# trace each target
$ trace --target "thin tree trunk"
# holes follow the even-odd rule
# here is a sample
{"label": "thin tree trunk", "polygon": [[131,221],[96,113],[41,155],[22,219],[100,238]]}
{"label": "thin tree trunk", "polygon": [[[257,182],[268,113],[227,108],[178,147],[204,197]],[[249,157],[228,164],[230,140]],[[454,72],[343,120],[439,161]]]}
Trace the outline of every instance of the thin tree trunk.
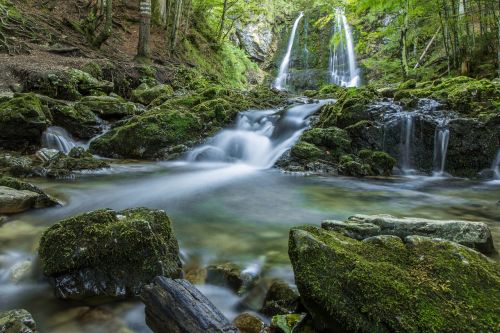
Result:
{"label": "thin tree trunk", "polygon": [[150,38],[151,20],[151,13],[152,9],[150,0],[142,0],[140,4],[140,23],[139,38],[138,47],[137,58],[150,58],[150,49],[149,42]]}
{"label": "thin tree trunk", "polygon": [[406,8],[404,20],[404,25],[401,31],[401,49],[402,59],[401,57],[402,62],[403,74],[405,78],[407,77],[409,73],[408,56],[407,35],[409,23],[409,0],[406,0]]}
{"label": "thin tree trunk", "polygon": [[424,59],[428,52],[430,48],[434,42],[437,36],[441,30],[441,28],[440,26],[429,42],[426,47],[419,59],[417,63],[414,68],[415,69],[417,69],[420,65],[421,63]]}
{"label": "thin tree trunk", "polygon": [[220,22],[219,29],[217,36],[217,41],[219,41],[220,42],[222,38],[224,29],[225,27],[225,23],[227,12],[228,4],[228,0],[224,0],[223,7],[223,9]]}
{"label": "thin tree trunk", "polygon": [[106,6],[106,16],[105,25],[99,36],[97,36],[93,43],[94,47],[100,48],[103,43],[111,36],[112,32],[113,6],[113,1],[111,0],[102,0],[105,2]]}

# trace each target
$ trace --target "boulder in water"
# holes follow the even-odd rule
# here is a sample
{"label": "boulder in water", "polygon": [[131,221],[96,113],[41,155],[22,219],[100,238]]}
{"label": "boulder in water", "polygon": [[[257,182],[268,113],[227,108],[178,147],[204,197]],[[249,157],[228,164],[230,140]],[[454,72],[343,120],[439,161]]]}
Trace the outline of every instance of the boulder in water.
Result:
{"label": "boulder in water", "polygon": [[294,313],[297,311],[300,303],[299,295],[289,284],[284,281],[278,279],[278,280],[273,281],[271,285],[266,294],[263,306],[261,312],[267,316],[272,317],[276,315],[280,315]]}
{"label": "boulder in water", "polygon": [[110,166],[106,161],[95,158],[93,155],[81,147],[75,147],[67,155],[61,152],[60,152],[52,158],[44,163],[40,173],[48,177],[55,178],[66,177],[71,176],[75,171],[93,170],[97,170],[109,168]]}
{"label": "boulder in water", "polygon": [[498,309],[500,305],[500,276],[498,264],[472,249],[450,242],[437,241],[429,238],[403,242],[399,237],[388,237],[374,241],[361,241],[350,238],[341,233],[312,226],[291,229],[289,243],[289,252],[302,302],[312,316],[316,328],[321,331],[393,332],[426,331],[453,332],[464,331],[486,332],[499,325]]}
{"label": "boulder in water", "polygon": [[162,275],[174,278],[180,277],[182,273],[178,244],[171,227],[171,221],[164,211],[139,208],[118,212],[108,209],[93,211],[58,222],[43,233],[40,243],[39,254],[44,274],[52,280],[57,298],[95,301],[131,297],[139,294],[144,285],[151,282],[155,276]]}
{"label": "boulder in water", "polygon": [[230,263],[225,263],[221,264],[211,265],[206,268],[207,274],[205,282],[209,284],[227,287],[237,292],[243,287],[244,281],[241,274],[241,268],[237,265]]}
{"label": "boulder in water", "polygon": [[34,333],[38,332],[37,327],[35,321],[32,316],[27,310],[20,309],[0,312],[0,332],[9,333]]}
{"label": "boulder in water", "polygon": [[33,208],[40,208],[51,207],[59,204],[56,200],[48,195],[35,185],[13,178],[3,176],[5,177],[0,177],[0,186],[9,188],[20,191],[26,191],[38,194],[34,201]]}
{"label": "boulder in water", "polygon": [[0,148],[19,150],[31,149],[40,146],[42,134],[48,126],[50,122],[50,112],[43,107],[38,97],[33,94],[20,94],[9,100],[0,104]]}
{"label": "boulder in water", "polygon": [[38,196],[38,194],[30,191],[21,190],[17,190],[4,186],[0,186],[0,214],[11,214],[20,213],[30,209],[34,207],[36,199]]}
{"label": "boulder in water", "polygon": [[55,149],[43,148],[36,152],[36,156],[40,161],[45,162],[46,162],[52,159],[58,154],[59,154],[59,151]]}
{"label": "boulder in water", "polygon": [[417,235],[443,239],[455,242],[475,249],[485,254],[492,255],[495,251],[491,232],[487,224],[480,222],[475,222],[452,220],[432,220],[420,218],[399,218],[388,215],[354,215],[344,222],[336,221],[324,221],[322,225],[324,229],[340,232],[349,237],[360,240],[369,237],[379,235],[392,235],[397,236],[403,239],[408,236]]}

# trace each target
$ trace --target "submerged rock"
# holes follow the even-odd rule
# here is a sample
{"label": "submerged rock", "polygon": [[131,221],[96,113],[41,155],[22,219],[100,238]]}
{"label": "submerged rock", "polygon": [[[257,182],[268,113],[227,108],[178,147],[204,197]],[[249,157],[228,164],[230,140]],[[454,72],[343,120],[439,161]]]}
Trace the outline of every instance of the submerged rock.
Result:
{"label": "submerged rock", "polygon": [[316,329],[322,331],[393,332],[454,332],[463,331],[486,332],[499,325],[498,309],[500,305],[500,270],[498,264],[475,251],[451,242],[436,241],[428,238],[424,241],[409,241],[405,244],[399,237],[384,237],[371,241],[358,241],[340,233],[309,226],[292,229],[290,233],[289,252],[302,302],[312,316]]}
{"label": "submerged rock", "polygon": [[322,227],[329,230],[340,232],[347,236],[359,240],[378,235],[392,235],[397,236],[403,239],[408,236],[417,235],[443,239],[455,242],[475,249],[485,254],[491,254],[495,253],[491,232],[487,224],[480,222],[475,222],[451,220],[434,220],[419,218],[399,218],[388,215],[356,215],[343,222],[335,221],[327,221],[323,222]]}
{"label": "submerged rock", "polygon": [[0,312],[0,332],[5,333],[34,333],[38,332],[37,327],[35,321],[30,313],[26,310],[22,309],[12,310],[4,312]]}
{"label": "submerged rock", "polygon": [[138,208],[117,212],[110,210],[98,210],[60,221],[45,231],[41,238],[39,252],[44,274],[52,279],[57,297],[68,299],[93,300],[131,297],[139,294],[142,287],[158,275],[177,278],[182,274],[177,241],[173,233],[170,220],[164,211]]}

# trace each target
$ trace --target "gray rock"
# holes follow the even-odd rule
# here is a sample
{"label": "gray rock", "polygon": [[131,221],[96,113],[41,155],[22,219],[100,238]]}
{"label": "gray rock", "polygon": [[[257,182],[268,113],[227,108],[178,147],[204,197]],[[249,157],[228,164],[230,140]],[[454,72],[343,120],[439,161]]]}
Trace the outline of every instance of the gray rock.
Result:
{"label": "gray rock", "polygon": [[246,25],[238,24],[236,28],[236,33],[239,43],[251,58],[257,61],[263,62],[272,52],[273,32],[271,24],[266,19],[264,15],[260,15],[255,21],[247,24]]}
{"label": "gray rock", "polygon": [[[474,222],[454,220],[434,220],[418,218],[399,218],[388,215],[356,215],[351,217],[345,222],[347,226],[354,224],[359,225],[368,224],[370,228],[374,225],[380,227],[380,234],[385,235],[394,235],[403,239],[408,236],[416,235],[442,239],[452,241],[468,247],[473,248],[485,254],[493,254],[495,251],[491,232],[487,224],[480,222]],[[361,234],[357,234],[358,238],[363,236]]]}
{"label": "gray rock", "polygon": [[403,243],[401,239],[397,236],[389,235],[378,235],[380,236],[375,236],[367,238],[364,239],[363,242],[368,243],[380,245],[392,245],[395,243]]}
{"label": "gray rock", "polygon": [[39,150],[36,153],[37,158],[41,160],[42,162],[46,162],[50,160],[56,156],[59,152],[58,150],[54,149],[43,148]]}
{"label": "gray rock", "polygon": [[39,194],[30,191],[24,190],[17,190],[4,186],[0,186],[0,214],[11,214],[20,213],[30,209],[34,207]]}
{"label": "gray rock", "polygon": [[379,226],[369,223],[362,223],[347,221],[338,221],[328,220],[322,222],[322,228],[327,230],[336,231],[341,233],[349,237],[360,240],[370,237],[375,236],[380,234],[381,229]]}
{"label": "gray rock", "polygon": [[31,314],[27,311],[23,309],[17,309],[0,313],[0,333],[34,333],[38,332],[36,326],[36,324]]}

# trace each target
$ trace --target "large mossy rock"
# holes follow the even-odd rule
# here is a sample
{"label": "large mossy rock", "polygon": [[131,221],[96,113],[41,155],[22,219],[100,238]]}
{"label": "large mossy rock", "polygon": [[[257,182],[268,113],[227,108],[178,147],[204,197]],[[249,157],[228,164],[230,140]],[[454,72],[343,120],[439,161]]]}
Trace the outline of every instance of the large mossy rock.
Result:
{"label": "large mossy rock", "polygon": [[101,122],[95,114],[90,109],[78,107],[54,100],[48,100],[46,99],[52,115],[53,117],[53,124],[64,128],[74,136],[83,139],[89,139],[99,134],[102,130],[102,126]]}
{"label": "large mossy rock", "polygon": [[50,114],[48,110],[44,108],[38,97],[33,94],[22,94],[0,104],[0,148],[19,150],[40,146],[42,134],[50,124]]}
{"label": "large mossy rock", "polygon": [[58,205],[57,201],[49,196],[36,186],[10,177],[0,176],[0,213],[8,214],[15,213],[19,213],[32,208],[43,208]]}
{"label": "large mossy rock", "polygon": [[491,261],[476,251],[452,242],[432,239],[420,236],[408,236],[404,242],[397,236],[378,236],[359,241],[333,231],[329,231],[312,226],[293,228],[290,233],[289,252],[302,302],[312,316],[317,330],[327,332],[344,331],[369,332],[490,332],[500,325],[499,313],[500,303],[500,269],[498,263]]}
{"label": "large mossy rock", "polygon": [[132,93],[132,101],[143,104],[144,105],[148,105],[158,98],[162,96],[166,98],[172,96],[174,92],[171,86],[165,84],[157,85],[153,87],[149,87],[147,84],[142,84],[136,89]]}
{"label": "large mossy rock", "polygon": [[48,72],[34,72],[25,74],[24,91],[34,91],[53,98],[69,100],[79,100],[82,96],[99,95],[105,95],[113,91],[114,86],[112,82],[98,80],[90,74],[77,69],[66,69],[62,70],[56,70]]}
{"label": "large mossy rock", "polygon": [[45,176],[53,178],[67,177],[77,171],[106,169],[111,166],[104,160],[95,158],[93,155],[81,147],[74,147],[67,155],[61,152],[60,152],[53,157],[44,162],[41,170],[39,173]]}
{"label": "large mossy rock", "polygon": [[40,241],[39,254],[44,274],[53,281],[56,294],[59,298],[97,301],[105,299],[131,297],[139,294],[143,285],[151,282],[155,276],[161,275],[178,279],[182,274],[177,241],[172,231],[170,219],[164,211],[138,208],[118,212],[108,209],[94,211],[64,220],[57,223],[44,232]]}
{"label": "large mossy rock", "polygon": [[108,96],[89,96],[83,98],[75,105],[75,109],[81,112],[91,112],[106,120],[115,120],[139,114],[145,110],[134,103],[126,101],[118,97]]}
{"label": "large mossy rock", "polygon": [[32,316],[27,310],[21,309],[12,310],[3,312],[0,312],[0,333],[34,333],[38,332],[37,327],[35,321]]}

